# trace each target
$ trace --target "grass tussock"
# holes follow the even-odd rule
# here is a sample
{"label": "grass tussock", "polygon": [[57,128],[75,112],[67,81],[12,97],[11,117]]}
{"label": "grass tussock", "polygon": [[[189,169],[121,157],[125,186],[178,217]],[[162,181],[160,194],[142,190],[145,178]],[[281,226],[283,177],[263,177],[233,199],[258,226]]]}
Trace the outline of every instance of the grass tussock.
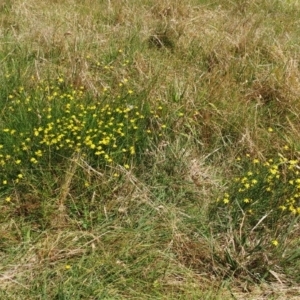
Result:
{"label": "grass tussock", "polygon": [[1,258],[0,297],[7,299],[233,299],[283,298],[297,299],[299,295],[299,217],[300,213],[299,192],[299,46],[298,16],[300,7],[297,1],[192,1],[145,0],[127,1],[16,1],[2,0],[0,4],[0,193],[0,254]]}

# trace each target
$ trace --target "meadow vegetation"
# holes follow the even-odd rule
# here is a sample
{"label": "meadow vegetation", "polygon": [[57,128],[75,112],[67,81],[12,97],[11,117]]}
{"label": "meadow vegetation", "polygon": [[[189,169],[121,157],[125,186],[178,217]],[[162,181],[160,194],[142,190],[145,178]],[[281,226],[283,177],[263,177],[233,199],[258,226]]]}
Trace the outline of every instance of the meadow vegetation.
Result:
{"label": "meadow vegetation", "polygon": [[104,1],[86,0],[40,1],[0,0],[0,230],[0,299],[299,299],[300,265],[300,137],[299,0],[216,0],[164,0]]}

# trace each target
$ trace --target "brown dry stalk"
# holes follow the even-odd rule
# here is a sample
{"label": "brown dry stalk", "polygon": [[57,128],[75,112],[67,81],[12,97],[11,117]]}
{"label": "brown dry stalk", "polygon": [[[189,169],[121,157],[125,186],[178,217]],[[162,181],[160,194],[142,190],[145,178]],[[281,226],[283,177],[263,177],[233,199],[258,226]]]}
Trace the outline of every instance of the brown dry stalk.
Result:
{"label": "brown dry stalk", "polygon": [[53,217],[52,225],[55,227],[60,227],[64,225],[67,218],[65,202],[70,190],[71,183],[75,173],[78,167],[78,163],[80,159],[80,153],[75,153],[70,161],[70,165],[65,174],[65,177],[61,187],[60,194],[58,200],[58,211],[54,219]]}

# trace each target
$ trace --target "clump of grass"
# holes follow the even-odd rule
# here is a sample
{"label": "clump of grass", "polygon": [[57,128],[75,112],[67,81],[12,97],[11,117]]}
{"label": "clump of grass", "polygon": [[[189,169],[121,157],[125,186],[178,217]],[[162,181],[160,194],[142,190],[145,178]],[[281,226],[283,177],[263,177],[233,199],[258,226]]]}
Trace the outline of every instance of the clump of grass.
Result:
{"label": "clump of grass", "polygon": [[[95,74],[101,73],[102,83],[90,91],[85,85],[78,85],[68,78],[59,75],[56,79],[40,80],[33,75],[23,87],[19,85],[19,76],[13,72],[5,75],[6,84],[1,87],[1,93],[6,101],[1,102],[2,116],[0,123],[0,163],[2,170],[0,177],[0,192],[9,216],[18,215],[40,228],[63,226],[68,218],[74,218],[82,228],[87,228],[95,220],[87,221],[85,213],[86,206],[67,201],[72,189],[82,196],[94,200],[95,190],[98,194],[98,178],[93,181],[91,174],[109,174],[108,186],[107,190],[111,192],[111,187],[128,171],[141,162],[148,147],[159,139],[165,129],[162,113],[163,107],[159,101],[154,105],[143,100],[134,89],[129,76],[130,65],[122,50],[116,50],[99,62],[87,57],[90,69]],[[104,184],[99,194],[106,194]],[[43,191],[36,188],[39,184],[43,186]],[[93,204],[87,206],[92,210]]]}
{"label": "clump of grass", "polygon": [[274,269],[284,270],[285,266],[285,253],[296,250],[289,244],[294,238],[294,230],[297,226],[300,213],[299,191],[300,175],[299,158],[295,157],[289,158],[290,146],[286,145],[283,149],[284,153],[264,161],[248,154],[243,158],[237,157],[237,176],[233,179],[225,193],[219,197],[213,206],[212,213],[217,214],[218,218],[214,223],[219,232],[218,236],[226,246],[224,255],[216,255],[216,260],[227,264],[226,276],[247,276],[252,280],[259,280],[269,278],[273,273]]}
{"label": "clump of grass", "polygon": [[[265,162],[263,162],[256,158],[252,159],[252,164],[244,165],[242,171],[247,170],[243,176],[234,178],[234,182],[229,190],[220,201],[231,210],[239,215],[239,211],[243,211],[252,216],[252,225],[255,225],[256,222],[269,211],[274,209],[274,220],[272,217],[267,227],[272,227],[282,215],[280,212],[288,212],[295,216],[300,213],[300,207],[298,201],[299,196],[298,191],[300,189],[299,168],[299,163],[298,159],[288,159],[281,154],[275,159],[271,158]],[[249,153],[248,157],[250,161]]]}
{"label": "clump of grass", "polygon": [[109,87],[104,87],[100,96],[94,97],[85,91],[83,86],[76,88],[67,84],[63,78],[59,77],[55,81],[49,82],[32,80],[31,87],[35,92],[33,93],[23,87],[11,91],[2,109],[3,118],[0,124],[1,131],[0,160],[3,171],[1,175],[2,186],[11,186],[22,180],[29,169],[43,167],[50,168],[65,158],[71,157],[74,153],[78,153],[92,165],[101,168],[111,165],[121,165],[128,170],[133,159],[139,159],[150,140],[159,135],[159,131],[164,127],[157,112],[160,110],[160,106],[152,108],[146,103],[138,103],[135,98],[134,91],[130,89],[127,77],[118,82],[118,92],[115,86],[111,92]]}

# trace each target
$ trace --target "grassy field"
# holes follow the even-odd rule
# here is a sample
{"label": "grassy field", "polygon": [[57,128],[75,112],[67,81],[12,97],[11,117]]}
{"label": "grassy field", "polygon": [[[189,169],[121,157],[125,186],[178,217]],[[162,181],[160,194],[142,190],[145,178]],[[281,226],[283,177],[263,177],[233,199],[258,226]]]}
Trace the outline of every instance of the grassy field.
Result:
{"label": "grassy field", "polygon": [[300,299],[300,293],[300,154],[300,47],[300,2],[296,0],[218,0],[214,1],[196,0],[84,0],[40,1],[0,0],[0,270],[0,299],[7,299],[235,299]]}

